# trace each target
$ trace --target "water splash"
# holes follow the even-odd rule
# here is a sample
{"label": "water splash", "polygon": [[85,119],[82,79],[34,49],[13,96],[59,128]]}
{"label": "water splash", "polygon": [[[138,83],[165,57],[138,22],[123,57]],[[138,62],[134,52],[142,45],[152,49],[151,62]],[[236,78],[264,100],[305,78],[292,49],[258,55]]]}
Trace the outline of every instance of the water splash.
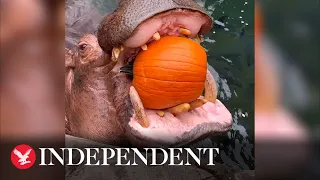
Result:
{"label": "water splash", "polygon": [[206,42],[213,43],[217,42],[213,39],[209,39],[211,38],[207,37],[203,40]]}

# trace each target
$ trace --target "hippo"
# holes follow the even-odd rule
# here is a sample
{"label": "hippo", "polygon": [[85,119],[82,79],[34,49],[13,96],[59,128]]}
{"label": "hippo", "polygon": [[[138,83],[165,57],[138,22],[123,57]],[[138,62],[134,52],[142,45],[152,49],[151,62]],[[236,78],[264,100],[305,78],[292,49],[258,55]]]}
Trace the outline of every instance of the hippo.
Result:
{"label": "hippo", "polygon": [[105,144],[121,146],[152,147],[174,147],[183,146],[210,136],[227,132],[232,127],[232,116],[222,102],[217,99],[217,90],[213,76],[207,71],[204,96],[199,97],[198,105],[182,110],[176,107],[164,110],[161,116],[158,111],[144,108],[138,94],[131,85],[132,80],[131,76],[121,72],[121,68],[134,61],[135,56],[141,51],[147,50],[148,43],[158,40],[162,37],[169,36],[180,36],[193,39],[200,43],[203,36],[212,29],[213,21],[206,11],[193,0],[164,0],[160,1],[152,0],[120,0],[116,10],[103,18],[95,34],[83,34],[75,49],[65,49],[65,80],[66,134],[87,139]]}

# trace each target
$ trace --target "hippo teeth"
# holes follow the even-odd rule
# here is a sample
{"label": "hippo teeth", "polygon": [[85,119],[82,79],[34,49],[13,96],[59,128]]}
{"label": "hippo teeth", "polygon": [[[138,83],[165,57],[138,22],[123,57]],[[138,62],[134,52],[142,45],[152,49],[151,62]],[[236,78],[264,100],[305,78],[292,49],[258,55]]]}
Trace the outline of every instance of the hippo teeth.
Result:
{"label": "hippo teeth", "polygon": [[137,118],[136,118],[138,122],[142,127],[147,128],[149,127],[149,122],[147,121],[147,117],[145,112],[144,109],[142,102],[137,92],[133,86],[131,86],[130,89],[129,96],[130,94],[130,99],[132,104]]}
{"label": "hippo teeth", "polygon": [[141,49],[145,51],[147,50],[147,45],[145,43],[142,47],[141,45]]}
{"label": "hippo teeth", "polygon": [[165,112],[161,110],[158,110],[157,113],[158,116],[163,117],[165,114]]}
{"label": "hippo teeth", "polygon": [[217,92],[216,83],[212,75],[209,71],[208,69],[207,72],[205,84],[205,99],[213,103],[215,103],[217,96]]}
{"label": "hippo teeth", "polygon": [[204,39],[202,35],[198,35],[195,37],[191,39],[193,40],[199,43],[199,44],[205,41],[204,40]]}
{"label": "hippo teeth", "polygon": [[111,59],[116,62],[117,62],[118,58],[119,58],[120,54],[124,49],[124,48],[121,44],[120,48],[113,48],[112,51],[112,58]]}
{"label": "hippo teeth", "polygon": [[202,106],[203,105],[209,101],[206,99],[198,99],[194,101],[188,104],[190,104],[190,110],[192,110]]}
{"label": "hippo teeth", "polygon": [[[165,110],[166,111],[174,115],[175,116],[184,112],[193,110],[199,107],[200,107],[209,101],[209,100],[201,98],[198,99],[189,103],[185,103],[169,108]],[[159,111],[156,113],[161,117],[165,116],[164,115],[164,111]]]}
{"label": "hippo teeth", "polygon": [[187,36],[191,35],[191,31],[187,29],[183,28],[179,28],[179,33],[180,33]]}
{"label": "hippo teeth", "polygon": [[178,105],[167,109],[167,111],[174,115],[176,115],[187,111],[190,110],[191,106],[189,105],[191,104],[185,103]]}
{"label": "hippo teeth", "polygon": [[162,37],[160,35],[157,31],[153,36],[153,39],[157,41],[158,40]]}

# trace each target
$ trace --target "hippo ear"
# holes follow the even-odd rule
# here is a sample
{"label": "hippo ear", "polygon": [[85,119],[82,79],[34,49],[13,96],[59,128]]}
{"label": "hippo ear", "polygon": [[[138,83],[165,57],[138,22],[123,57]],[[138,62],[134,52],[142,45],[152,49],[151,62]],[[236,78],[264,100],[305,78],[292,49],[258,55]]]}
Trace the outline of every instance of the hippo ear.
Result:
{"label": "hippo ear", "polygon": [[73,74],[75,66],[75,64],[73,56],[73,52],[70,50],[66,48],[65,49],[65,87],[66,93],[70,93],[71,91],[73,80]]}
{"label": "hippo ear", "polygon": [[75,67],[75,63],[73,57],[73,52],[70,50],[66,48],[65,49],[65,69],[67,70],[69,68],[73,68]]}

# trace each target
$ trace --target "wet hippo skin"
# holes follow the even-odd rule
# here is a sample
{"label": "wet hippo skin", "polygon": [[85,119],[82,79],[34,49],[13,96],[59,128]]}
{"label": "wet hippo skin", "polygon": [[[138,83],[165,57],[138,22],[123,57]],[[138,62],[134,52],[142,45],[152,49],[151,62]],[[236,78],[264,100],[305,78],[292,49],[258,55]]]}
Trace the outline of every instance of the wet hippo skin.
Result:
{"label": "wet hippo skin", "polygon": [[[212,27],[212,20],[200,6],[193,1],[181,0],[167,0],[161,3],[157,1],[120,1],[116,10],[102,18],[97,29],[97,33],[83,33],[75,48],[71,50],[66,49],[66,114],[67,134],[113,145],[130,145],[138,147],[154,146],[161,147],[180,146],[214,135],[226,132],[231,127],[232,121],[231,114],[220,101],[214,99],[200,107],[175,116],[167,111],[163,117],[158,117],[155,110],[145,110],[148,127],[142,127],[137,116],[137,110],[129,98],[133,95],[129,93],[132,79],[127,75],[119,72],[121,67],[129,63],[141,49],[140,47],[154,40],[154,35],[162,36],[179,36],[183,35],[189,38],[195,38],[210,31]],[[215,96],[217,92],[205,89],[205,98]],[[120,50],[122,46],[121,52],[116,55],[114,49]],[[159,4],[159,8],[154,7]],[[207,95],[210,91],[212,95]],[[207,74],[212,77],[211,73]]]}

